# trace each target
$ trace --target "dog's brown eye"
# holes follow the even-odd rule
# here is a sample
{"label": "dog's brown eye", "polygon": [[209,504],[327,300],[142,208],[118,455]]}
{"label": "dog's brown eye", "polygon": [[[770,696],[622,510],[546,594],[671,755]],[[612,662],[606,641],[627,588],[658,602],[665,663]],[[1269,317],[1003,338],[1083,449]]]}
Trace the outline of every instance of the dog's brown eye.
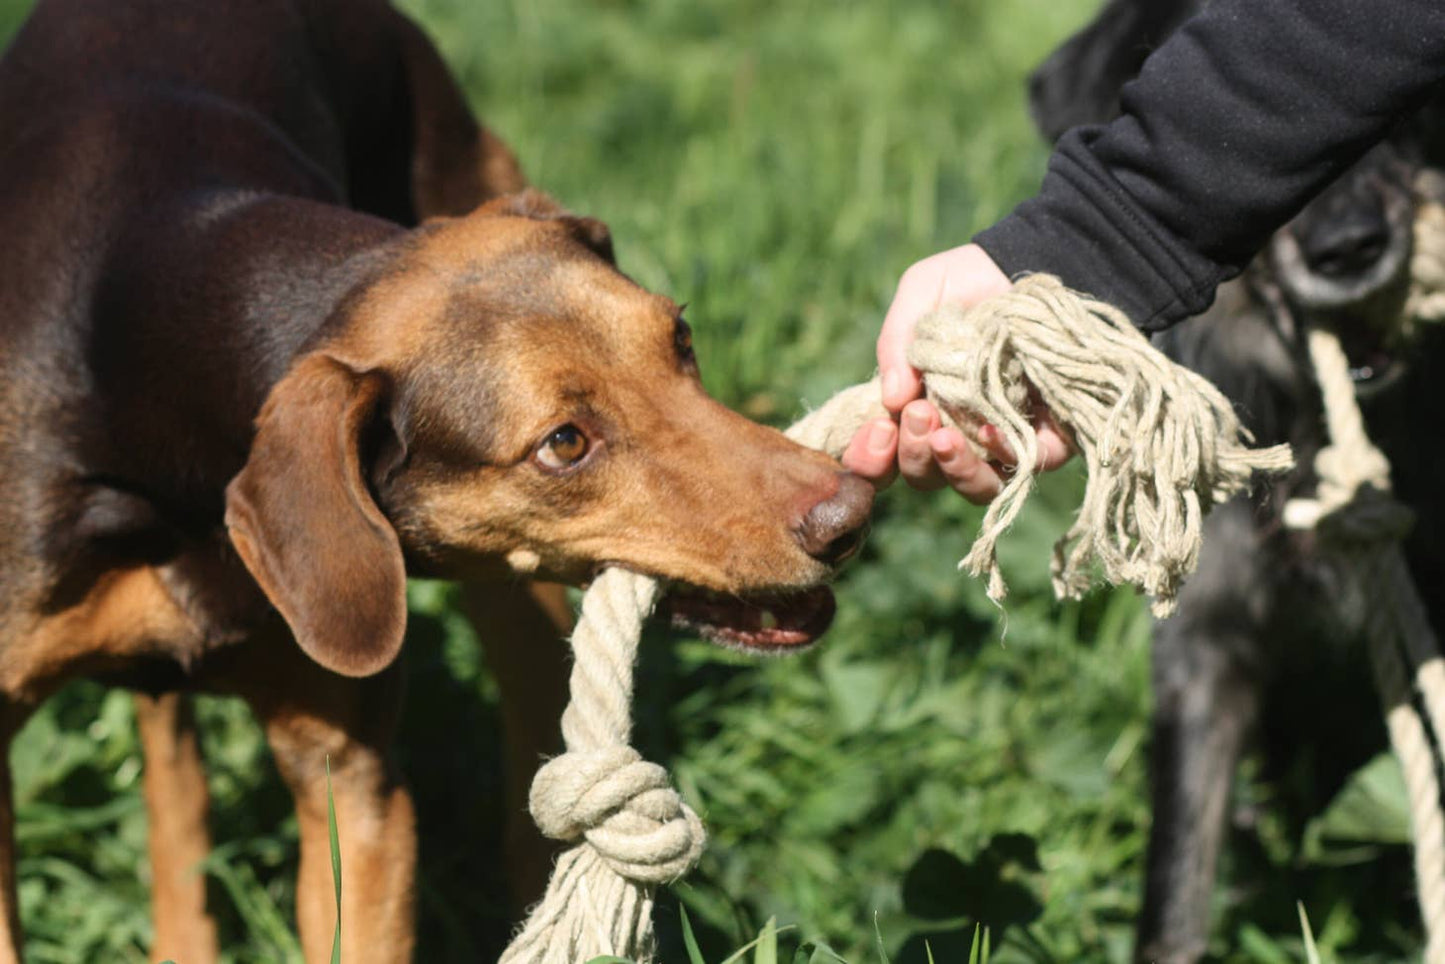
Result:
{"label": "dog's brown eye", "polygon": [[587,454],[589,447],[588,438],[574,425],[569,424],[559,427],[551,432],[538,450],[537,459],[544,467],[555,470],[565,469],[577,463]]}
{"label": "dog's brown eye", "polygon": [[691,329],[687,322],[678,317],[675,323],[674,341],[675,349],[679,357],[685,361],[691,360],[693,356],[693,343]]}

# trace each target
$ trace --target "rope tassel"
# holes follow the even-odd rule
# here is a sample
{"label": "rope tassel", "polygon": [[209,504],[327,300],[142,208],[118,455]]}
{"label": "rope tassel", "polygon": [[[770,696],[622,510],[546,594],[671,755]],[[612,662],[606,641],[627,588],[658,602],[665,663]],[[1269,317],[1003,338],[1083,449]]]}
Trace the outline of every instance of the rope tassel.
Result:
{"label": "rope tassel", "polygon": [[[1038,468],[1038,450],[1030,416],[1035,394],[1072,436],[1090,476],[1079,517],[1054,551],[1055,592],[1076,597],[1088,587],[1096,562],[1109,582],[1134,585],[1153,596],[1156,614],[1171,611],[1178,588],[1197,560],[1202,518],[1207,509],[1246,487],[1255,471],[1279,472],[1293,464],[1287,446],[1254,451],[1225,397],[1206,380],[1163,357],[1116,309],[1070,292],[1054,277],[1021,278],[1012,292],[964,311],[943,309],[920,321],[909,361],[924,374],[928,394],[950,421],[975,438],[980,424],[994,424],[1018,458],[1017,467],[985,514],[980,535],[961,565],[988,578],[988,594],[997,601],[1006,591],[996,558],[996,542],[1022,508]],[[630,748],[632,672],[643,623],[657,601],[658,585],[647,577],[611,568],[602,572],[585,595],[572,642],[575,660],[562,725],[567,751],[545,765],[534,780],[529,806],[542,832],[575,845],[560,857],[546,893],[501,959],[501,964],[579,964],[595,956],[616,955],[647,962],[652,952],[651,908],[655,886],[687,873],[702,851],[702,823],[671,788],[665,770],[645,762]],[[839,456],[866,421],[885,415],[877,380],[845,390],[787,431],[795,441]]]}
{"label": "rope tassel", "polygon": [[[1032,420],[1032,392],[1068,432],[1085,463],[1088,479],[1080,514],[1053,552],[1054,590],[1060,598],[1081,596],[1093,582],[1093,565],[1098,564],[1107,583],[1134,586],[1152,596],[1155,615],[1168,615],[1183,580],[1196,567],[1203,516],[1212,506],[1247,488],[1255,472],[1282,473],[1294,464],[1288,446],[1253,449],[1228,400],[1206,379],[1163,356],[1116,308],[1071,292],[1052,276],[1034,275],[1019,280],[1012,291],[968,309],[941,308],[919,322],[908,360],[923,374],[927,394],[945,417],[976,442],[978,426],[992,423],[1017,457],[1017,466],[985,513],[978,538],[960,566],[986,579],[990,599],[1001,600],[1007,591],[997,560],[996,542],[1016,518],[1033,486],[1039,460]],[[877,381],[844,390],[789,430],[793,438],[839,456],[862,423],[884,415]]]}

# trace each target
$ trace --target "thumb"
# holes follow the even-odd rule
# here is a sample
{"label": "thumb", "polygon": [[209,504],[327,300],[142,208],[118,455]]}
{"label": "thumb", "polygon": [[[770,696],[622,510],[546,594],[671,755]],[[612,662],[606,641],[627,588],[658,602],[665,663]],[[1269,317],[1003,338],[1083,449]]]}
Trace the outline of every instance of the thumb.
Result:
{"label": "thumb", "polygon": [[920,373],[907,363],[907,354],[919,318],[946,302],[967,307],[1009,290],[1011,286],[1009,279],[981,247],[970,244],[936,254],[913,265],[902,276],[878,338],[877,353],[883,388],[883,404],[895,415],[909,402],[922,395],[922,383]]}
{"label": "thumb", "polygon": [[918,263],[904,272],[888,311],[877,342],[877,355],[882,382],[883,404],[895,416],[909,402],[921,396],[922,388],[921,375],[907,362],[907,351],[914,337],[914,330],[919,318],[937,306],[943,285],[941,273],[933,269],[929,259]]}

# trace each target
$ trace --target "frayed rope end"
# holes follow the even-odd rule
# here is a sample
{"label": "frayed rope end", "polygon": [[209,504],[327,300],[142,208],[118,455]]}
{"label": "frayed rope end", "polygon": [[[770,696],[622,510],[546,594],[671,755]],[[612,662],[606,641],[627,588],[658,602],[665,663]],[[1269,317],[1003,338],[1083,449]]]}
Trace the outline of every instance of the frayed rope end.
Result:
{"label": "frayed rope end", "polygon": [[[978,537],[961,566],[987,580],[989,598],[1000,600],[1006,591],[995,547],[1032,492],[1039,457],[1032,418],[1035,398],[1070,435],[1088,474],[1083,502],[1073,525],[1054,548],[1054,590],[1060,598],[1078,597],[1098,581],[1133,586],[1152,597],[1155,615],[1168,615],[1181,585],[1197,564],[1203,515],[1215,505],[1248,488],[1255,473],[1276,474],[1294,466],[1288,445],[1254,449],[1227,399],[1209,381],[1162,355],[1117,309],[1067,289],[1051,275],[1021,277],[1011,291],[970,308],[942,307],[919,321],[908,361],[924,374],[926,392],[949,420],[975,441],[980,424],[993,424],[1018,457],[1017,465],[985,513]],[[844,391],[788,430],[794,439],[840,456],[855,431],[871,418],[884,416],[877,380]]]}

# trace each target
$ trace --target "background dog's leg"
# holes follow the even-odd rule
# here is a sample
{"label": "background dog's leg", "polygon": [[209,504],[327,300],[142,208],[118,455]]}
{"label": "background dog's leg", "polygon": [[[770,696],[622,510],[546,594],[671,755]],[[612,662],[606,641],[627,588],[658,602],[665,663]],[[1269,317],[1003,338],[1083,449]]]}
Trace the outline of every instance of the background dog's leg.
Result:
{"label": "background dog's leg", "polygon": [[155,698],[137,692],[134,702],[144,755],[144,790],[148,819],[148,845],[152,871],[152,913],[155,930],[152,961],[173,960],[196,964],[216,961],[218,954],[216,926],[206,907],[206,880],[198,865],[209,853],[211,844],[207,825],[209,797],[191,701],[180,693],[170,693]]}
{"label": "background dog's leg", "polygon": [[563,587],[550,583],[471,585],[464,590],[464,607],[483,645],[490,669],[498,681],[503,728],[507,815],[504,840],[509,890],[517,912],[542,896],[557,846],[540,835],[528,814],[527,801],[530,784],[542,757],[562,751],[559,720],[567,699],[568,650],[565,640],[574,620]]}
{"label": "background dog's leg", "polygon": [[342,867],[342,959],[349,964],[394,964],[410,960],[414,938],[415,821],[413,804],[390,755],[402,698],[402,669],[397,663],[372,678],[352,679],[330,673],[311,661],[290,641],[270,659],[256,661],[256,673],[245,677],[241,690],[262,722],[279,769],[295,797],[300,835],[300,868],[297,887],[297,921],[305,959],[313,964],[330,961],[336,914],[328,829],[327,764],[329,760]]}
{"label": "background dog's leg", "polygon": [[1156,626],[1153,656],[1155,704],[1151,761],[1153,818],[1148,851],[1144,904],[1140,915],[1135,960],[1172,964],[1190,964],[1205,954],[1210,922],[1209,905],[1226,822],[1228,802],[1243,741],[1257,714],[1260,682],[1257,664],[1270,585],[1263,571],[1267,552],[1257,546],[1249,505],[1236,500],[1210,519],[1200,570],[1182,593],[1177,614]]}

